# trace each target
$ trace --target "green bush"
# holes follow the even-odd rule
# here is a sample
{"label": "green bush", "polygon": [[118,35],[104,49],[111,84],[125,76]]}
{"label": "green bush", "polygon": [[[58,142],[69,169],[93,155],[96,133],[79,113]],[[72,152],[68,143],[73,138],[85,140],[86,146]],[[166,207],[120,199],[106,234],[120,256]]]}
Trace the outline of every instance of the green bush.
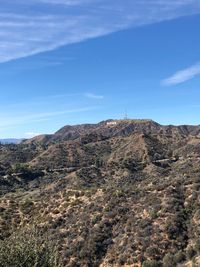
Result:
{"label": "green bush", "polygon": [[144,261],[142,265],[142,267],[159,267],[160,266],[158,262],[154,260],[146,260],[148,261]]}
{"label": "green bush", "polygon": [[174,257],[175,256],[170,253],[168,253],[164,256],[163,261],[163,267],[175,267],[176,265]]}
{"label": "green bush", "polygon": [[179,251],[174,255],[174,259],[176,263],[180,263],[186,260],[186,257],[184,252],[183,251]]}
{"label": "green bush", "polygon": [[29,169],[28,165],[21,163],[15,163],[12,167],[12,171],[16,173],[23,172],[27,172]]}
{"label": "green bush", "polygon": [[200,238],[196,240],[195,247],[196,252],[200,253]]}
{"label": "green bush", "polygon": [[34,204],[32,200],[27,198],[23,203],[21,203],[20,207],[20,211],[24,213],[29,213],[32,209],[34,206]]}
{"label": "green bush", "polygon": [[45,235],[44,235],[39,231],[35,229],[22,230],[15,233],[8,238],[3,241],[0,241],[0,267],[61,267],[58,257],[57,248],[53,241],[52,241]]}
{"label": "green bush", "polygon": [[192,245],[188,246],[186,250],[187,258],[190,259],[191,259],[195,256],[196,252],[192,246],[190,246]]}

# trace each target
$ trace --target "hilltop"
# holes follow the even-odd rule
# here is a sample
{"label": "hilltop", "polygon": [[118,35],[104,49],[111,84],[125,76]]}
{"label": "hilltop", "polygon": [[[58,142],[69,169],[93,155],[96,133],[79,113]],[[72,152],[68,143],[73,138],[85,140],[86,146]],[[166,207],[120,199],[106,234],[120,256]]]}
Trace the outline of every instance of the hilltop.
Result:
{"label": "hilltop", "polygon": [[0,145],[0,187],[1,191],[0,206],[0,220],[1,238],[5,239],[17,229],[36,224],[59,242],[59,252],[64,266],[99,266],[103,267],[116,266],[174,266],[188,266],[190,259],[199,264],[200,238],[200,208],[199,204],[200,176],[199,164],[200,160],[200,126],[185,125],[179,126],[163,126],[151,120],[107,120],[97,124],[67,125],[51,135],[41,135],[18,144]]}

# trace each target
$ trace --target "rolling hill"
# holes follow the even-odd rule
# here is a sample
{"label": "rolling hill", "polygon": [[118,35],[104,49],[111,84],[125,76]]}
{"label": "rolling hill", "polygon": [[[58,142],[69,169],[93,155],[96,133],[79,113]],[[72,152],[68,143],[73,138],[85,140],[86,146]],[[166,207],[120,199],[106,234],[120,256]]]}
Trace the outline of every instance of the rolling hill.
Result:
{"label": "rolling hill", "polygon": [[192,266],[192,261],[195,266],[200,266],[199,256],[200,248],[200,203],[199,199],[200,187],[200,126],[175,126],[171,125],[163,126],[151,120],[109,120],[94,124],[87,124],[64,127],[52,135],[44,135],[36,137],[18,144],[0,145],[0,236],[3,242],[18,229],[36,225],[58,242],[58,250],[63,266],[111,267],[116,266],[165,266]]}

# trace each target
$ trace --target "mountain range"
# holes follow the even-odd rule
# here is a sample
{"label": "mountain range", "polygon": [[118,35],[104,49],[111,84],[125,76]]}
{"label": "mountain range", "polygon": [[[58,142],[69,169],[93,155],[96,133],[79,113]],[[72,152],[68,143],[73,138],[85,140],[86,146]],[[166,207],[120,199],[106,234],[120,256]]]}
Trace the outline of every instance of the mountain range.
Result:
{"label": "mountain range", "polygon": [[0,143],[3,144],[20,144],[18,143],[22,142],[23,139],[7,138],[9,139],[0,139]]}
{"label": "mountain range", "polygon": [[200,126],[185,125],[177,126],[170,125],[164,126],[150,120],[107,120],[97,124],[67,125],[51,135],[41,135],[17,144],[0,145],[0,236],[3,242],[18,229],[36,225],[46,231],[50,237],[58,242],[58,251],[63,266],[71,267],[75,266],[86,267],[139,266],[150,267],[161,266],[165,267],[182,266],[200,266],[200,203],[199,199],[200,187]]}

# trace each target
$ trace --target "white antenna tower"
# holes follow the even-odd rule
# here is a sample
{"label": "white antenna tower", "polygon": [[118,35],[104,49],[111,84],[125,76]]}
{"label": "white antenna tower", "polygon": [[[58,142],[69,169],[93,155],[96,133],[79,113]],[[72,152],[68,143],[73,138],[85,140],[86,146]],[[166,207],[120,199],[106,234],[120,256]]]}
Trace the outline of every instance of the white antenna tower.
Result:
{"label": "white antenna tower", "polygon": [[125,110],[125,113],[124,120],[128,120],[127,110]]}

